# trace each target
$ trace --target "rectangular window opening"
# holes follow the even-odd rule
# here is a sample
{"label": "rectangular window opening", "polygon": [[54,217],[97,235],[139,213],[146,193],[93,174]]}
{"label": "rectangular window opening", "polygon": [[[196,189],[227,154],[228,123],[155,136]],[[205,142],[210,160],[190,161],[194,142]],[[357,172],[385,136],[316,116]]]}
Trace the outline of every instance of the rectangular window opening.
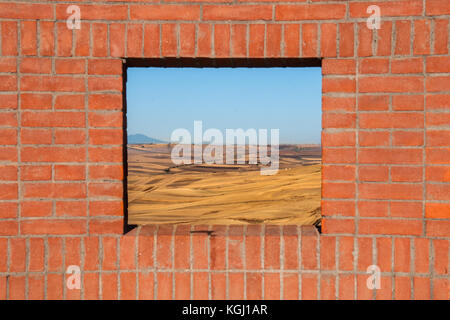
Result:
{"label": "rectangular window opening", "polygon": [[272,225],[314,225],[320,229],[321,221],[321,112],[322,79],[320,59],[174,59],[127,59],[124,69],[124,169],[125,232],[137,225],[179,224],[224,225],[263,224]]}

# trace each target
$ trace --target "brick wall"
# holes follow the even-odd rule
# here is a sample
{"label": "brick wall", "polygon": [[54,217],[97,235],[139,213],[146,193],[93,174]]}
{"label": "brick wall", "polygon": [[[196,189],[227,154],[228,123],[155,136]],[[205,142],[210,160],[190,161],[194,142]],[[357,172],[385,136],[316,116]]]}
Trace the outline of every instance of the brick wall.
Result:
{"label": "brick wall", "polygon": [[[6,1],[0,3],[0,299],[190,298],[379,299],[449,299],[450,185],[450,79],[449,35],[450,0],[370,1],[316,0],[281,1],[212,0],[208,2],[175,0],[168,4],[158,1]],[[238,227],[208,226],[156,227],[135,228],[124,236],[123,169],[123,58],[160,58],[164,57],[245,58],[322,58],[323,84],[323,169],[322,186],[323,234],[310,228],[259,226]],[[65,271],[68,265],[80,265],[83,286],[80,290],[69,290],[65,284]],[[79,4],[82,19],[80,31],[66,28],[68,4]],[[380,30],[366,28],[367,7],[372,4],[380,5],[382,18]],[[381,272],[381,290],[369,290],[366,285],[368,265],[379,265]]]}

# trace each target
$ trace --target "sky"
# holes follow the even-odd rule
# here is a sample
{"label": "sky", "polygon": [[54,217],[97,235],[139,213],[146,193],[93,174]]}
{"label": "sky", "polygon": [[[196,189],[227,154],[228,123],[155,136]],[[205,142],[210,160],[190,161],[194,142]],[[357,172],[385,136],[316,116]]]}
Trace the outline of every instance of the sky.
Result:
{"label": "sky", "polygon": [[279,129],[280,144],[320,143],[321,127],[321,70],[318,66],[306,68],[129,68],[127,78],[127,126],[129,135],[140,133],[159,140],[168,141],[174,129],[185,128],[193,135],[194,120],[201,120],[203,124],[203,132],[209,128],[217,128],[225,135],[225,129],[268,129]]}

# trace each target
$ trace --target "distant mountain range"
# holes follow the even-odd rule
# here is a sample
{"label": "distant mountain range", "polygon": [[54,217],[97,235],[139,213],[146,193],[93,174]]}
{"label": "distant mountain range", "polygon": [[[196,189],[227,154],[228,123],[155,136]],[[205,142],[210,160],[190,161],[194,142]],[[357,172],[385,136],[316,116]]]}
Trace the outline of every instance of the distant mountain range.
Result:
{"label": "distant mountain range", "polygon": [[128,135],[127,140],[128,140],[128,144],[152,144],[167,143],[167,142],[149,137],[143,134],[131,134],[133,135]]}

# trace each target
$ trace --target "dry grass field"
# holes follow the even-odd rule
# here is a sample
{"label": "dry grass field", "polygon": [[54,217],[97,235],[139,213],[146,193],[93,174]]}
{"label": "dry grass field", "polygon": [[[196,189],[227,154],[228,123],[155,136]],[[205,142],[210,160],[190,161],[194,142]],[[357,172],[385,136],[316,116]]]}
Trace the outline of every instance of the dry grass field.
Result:
{"label": "dry grass field", "polygon": [[276,175],[261,175],[260,165],[250,164],[219,165],[195,164],[175,166],[170,159],[171,147],[166,144],[137,144],[128,146],[128,219],[130,224],[235,224],[288,224],[305,225],[320,224],[321,146],[305,145],[280,145],[279,170]]}

